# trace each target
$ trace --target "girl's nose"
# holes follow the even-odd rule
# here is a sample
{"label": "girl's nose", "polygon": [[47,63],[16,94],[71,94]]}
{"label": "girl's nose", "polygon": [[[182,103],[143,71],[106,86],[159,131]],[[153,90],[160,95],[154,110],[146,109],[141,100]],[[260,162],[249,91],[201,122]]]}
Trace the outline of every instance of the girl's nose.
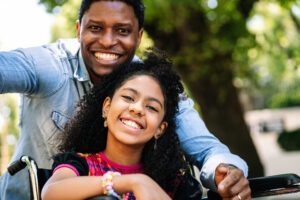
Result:
{"label": "girl's nose", "polygon": [[134,114],[137,115],[142,116],[144,115],[144,111],[143,106],[141,103],[137,102],[133,103],[131,103],[129,107],[129,111]]}

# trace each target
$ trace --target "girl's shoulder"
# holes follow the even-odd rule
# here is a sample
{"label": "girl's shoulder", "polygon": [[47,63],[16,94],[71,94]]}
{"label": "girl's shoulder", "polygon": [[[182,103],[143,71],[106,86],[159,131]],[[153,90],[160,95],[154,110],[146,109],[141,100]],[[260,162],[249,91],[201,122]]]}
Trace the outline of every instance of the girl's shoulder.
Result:
{"label": "girl's shoulder", "polygon": [[58,154],[53,158],[54,162],[52,166],[52,169],[54,169],[58,166],[64,164],[73,165],[71,166],[75,167],[81,176],[86,175],[88,175],[89,171],[89,168],[85,158],[80,155],[80,154],[73,152],[65,152],[67,153],[62,153]]}

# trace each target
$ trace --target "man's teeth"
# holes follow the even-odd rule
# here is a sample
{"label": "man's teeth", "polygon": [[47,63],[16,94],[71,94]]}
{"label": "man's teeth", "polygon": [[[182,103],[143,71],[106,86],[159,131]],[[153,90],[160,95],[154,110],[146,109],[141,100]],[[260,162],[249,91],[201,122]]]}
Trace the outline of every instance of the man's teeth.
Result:
{"label": "man's teeth", "polygon": [[95,55],[95,56],[97,59],[110,60],[116,60],[118,57],[119,56],[115,54],[103,53],[96,52]]}
{"label": "man's teeth", "polygon": [[126,125],[132,127],[132,128],[141,129],[141,126],[134,122],[129,120],[124,120],[123,118],[122,122]]}

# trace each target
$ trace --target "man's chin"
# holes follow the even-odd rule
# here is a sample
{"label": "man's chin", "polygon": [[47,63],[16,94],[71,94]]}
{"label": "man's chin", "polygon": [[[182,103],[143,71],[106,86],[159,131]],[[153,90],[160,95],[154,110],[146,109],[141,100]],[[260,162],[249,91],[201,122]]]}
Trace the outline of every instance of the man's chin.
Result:
{"label": "man's chin", "polygon": [[110,70],[104,70],[98,71],[94,73],[96,77],[97,76],[99,78],[103,78],[108,75],[114,70],[112,69],[108,69]]}

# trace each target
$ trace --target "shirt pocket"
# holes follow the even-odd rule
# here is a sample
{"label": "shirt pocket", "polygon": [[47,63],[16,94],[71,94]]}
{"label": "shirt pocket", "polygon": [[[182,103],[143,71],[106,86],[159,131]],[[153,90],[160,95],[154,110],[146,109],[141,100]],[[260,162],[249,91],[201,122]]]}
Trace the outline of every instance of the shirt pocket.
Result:
{"label": "shirt pocket", "polygon": [[61,131],[65,130],[64,129],[65,124],[70,120],[70,116],[69,118],[68,116],[61,113],[57,111],[53,111],[51,117],[52,120],[57,128]]}
{"label": "shirt pocket", "polygon": [[60,139],[59,137],[63,132],[65,124],[70,120],[70,117],[67,115],[59,111],[52,111],[52,112],[49,118],[45,120],[45,121],[42,126],[42,132],[44,136],[44,139],[47,150],[50,157],[56,154],[57,152],[57,148],[60,143]]}

